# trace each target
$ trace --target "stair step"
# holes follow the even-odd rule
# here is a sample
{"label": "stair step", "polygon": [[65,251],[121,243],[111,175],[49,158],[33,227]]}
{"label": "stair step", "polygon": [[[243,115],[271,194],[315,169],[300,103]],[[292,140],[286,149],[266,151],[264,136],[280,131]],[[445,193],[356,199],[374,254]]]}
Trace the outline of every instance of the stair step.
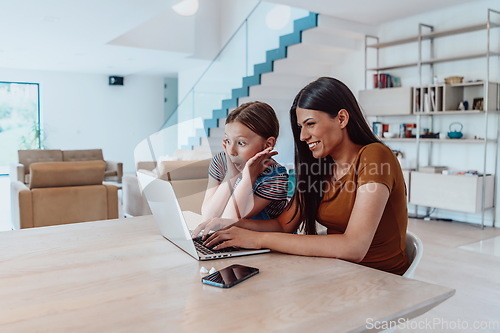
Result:
{"label": "stair step", "polygon": [[317,46],[313,47],[300,44],[299,45],[290,46],[289,55],[286,60],[297,61],[305,61],[303,60],[312,61],[323,65],[328,64],[333,64],[336,56],[340,54],[343,54],[347,51],[338,49],[328,46]]}
{"label": "stair step", "polygon": [[314,81],[318,77],[314,76],[296,75],[285,73],[278,73],[275,72],[271,73],[263,74],[261,78],[262,86],[275,86],[288,87],[292,87],[298,91],[300,89],[310,82]]}
{"label": "stair step", "polygon": [[[274,108],[282,108],[286,105],[289,109],[293,101],[288,98],[284,98],[270,97],[265,100],[261,100],[261,102],[264,102],[268,104]],[[253,97],[254,96],[250,96],[240,100],[240,105],[244,103],[253,101],[258,100]]]}
{"label": "stair step", "polygon": [[215,137],[209,136],[211,137],[205,137],[201,138],[201,141],[202,145],[209,145],[216,144],[220,145],[222,141],[223,137],[224,136],[213,136]]}
{"label": "stair step", "polygon": [[[300,45],[314,50],[317,46],[318,47],[324,50],[330,48],[334,50],[346,52],[349,51],[355,51],[359,49],[362,45],[363,40],[336,35],[324,33],[320,31],[314,30],[303,31],[302,38],[302,42]],[[321,52],[321,50],[316,50],[317,52]]]}
{"label": "stair step", "polygon": [[193,150],[196,152],[204,153],[208,153],[209,152],[213,155],[217,153],[222,151],[222,147],[219,143],[219,145],[215,145],[205,146],[207,145],[199,146],[195,146]]}
{"label": "stair step", "polygon": [[377,35],[377,25],[366,24],[355,22],[334,17],[326,15],[318,15],[318,26],[309,30],[314,30],[322,32],[329,34],[341,34],[348,37],[355,38],[364,39],[364,35]]}
{"label": "stair step", "polygon": [[287,99],[293,99],[297,92],[297,89],[295,88],[283,86],[268,86],[261,85],[255,86],[250,88],[250,93],[249,97],[252,97],[261,100],[265,102],[268,99],[273,97]]}
{"label": "stair step", "polygon": [[274,71],[278,73],[286,73],[296,75],[319,76],[324,76],[329,74],[329,70],[331,66],[323,64],[318,63],[313,61],[301,60],[284,59],[282,60],[275,61],[274,66]]}
{"label": "stair step", "polygon": [[211,128],[210,131],[210,137],[214,136],[215,137],[223,138],[225,134],[225,129],[224,131],[225,126],[223,122],[221,127],[221,123],[219,123],[219,127]]}
{"label": "stair step", "polygon": [[[276,113],[278,117],[278,119],[282,116],[288,119],[288,115],[295,96],[295,95],[291,98],[281,98],[281,99],[274,97],[265,99],[256,98],[252,97],[248,97],[248,101],[252,101],[259,100],[268,104],[273,108]],[[286,122],[288,125],[288,120]]]}
{"label": "stair step", "polygon": [[292,30],[297,31],[301,31],[307,29],[314,28],[318,23],[318,15],[319,14],[310,12],[308,16],[295,20],[293,24],[294,29]]}
{"label": "stair step", "polygon": [[209,150],[205,151],[197,151],[189,149],[178,149],[175,154],[176,157],[180,160],[195,160],[208,159],[212,158],[212,154]]}

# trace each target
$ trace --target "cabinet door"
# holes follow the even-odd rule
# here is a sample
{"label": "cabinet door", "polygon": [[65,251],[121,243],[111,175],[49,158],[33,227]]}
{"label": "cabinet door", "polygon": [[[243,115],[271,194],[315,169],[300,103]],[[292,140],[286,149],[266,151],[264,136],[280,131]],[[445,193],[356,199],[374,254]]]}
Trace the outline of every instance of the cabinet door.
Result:
{"label": "cabinet door", "polygon": [[398,87],[396,88],[376,89],[360,91],[359,98],[360,104],[365,116],[402,115],[408,115],[412,113],[412,87]]}
{"label": "cabinet door", "polygon": [[493,206],[493,185],[494,179],[492,175],[484,177],[459,175],[446,175],[431,173],[411,172],[410,199],[410,203],[412,204],[458,211],[472,213],[478,213],[481,211],[482,185],[483,180],[486,179],[486,193],[485,208],[489,208]]}

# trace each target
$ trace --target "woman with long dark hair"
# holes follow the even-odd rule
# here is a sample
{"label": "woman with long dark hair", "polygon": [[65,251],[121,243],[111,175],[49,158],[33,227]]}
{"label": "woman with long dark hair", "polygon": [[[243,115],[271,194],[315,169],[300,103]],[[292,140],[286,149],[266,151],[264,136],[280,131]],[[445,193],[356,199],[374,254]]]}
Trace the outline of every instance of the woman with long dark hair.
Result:
{"label": "woman with long dark hair", "polygon": [[[409,265],[405,250],[405,238],[408,217],[406,203],[406,189],[401,169],[397,159],[390,149],[383,144],[374,136],[364,118],[357,101],[347,86],[337,79],[322,77],[309,84],[298,93],[290,110],[290,116],[295,144],[295,158],[296,186],[294,195],[287,208],[279,217],[263,222],[252,220],[241,220],[230,227],[216,232],[206,239],[205,245],[220,249],[231,246],[247,248],[268,248],[280,252],[301,255],[340,258],[389,272],[402,275]],[[327,235],[316,235],[316,221],[327,228]],[[305,234],[293,234],[302,226]]]}

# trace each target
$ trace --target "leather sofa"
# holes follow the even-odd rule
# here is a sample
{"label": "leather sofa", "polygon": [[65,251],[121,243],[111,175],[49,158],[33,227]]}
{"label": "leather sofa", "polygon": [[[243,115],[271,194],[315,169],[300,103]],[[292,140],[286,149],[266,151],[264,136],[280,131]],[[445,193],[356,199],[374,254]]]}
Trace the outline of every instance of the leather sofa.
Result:
{"label": "leather sofa", "polygon": [[118,195],[116,186],[102,184],[106,166],[105,161],[80,161],[76,162],[39,162],[30,164],[30,179],[29,186],[18,180],[11,183],[12,218],[15,229],[24,228],[40,227],[44,226],[118,218]]}
{"label": "leather sofa", "polygon": [[102,149],[72,150],[62,150],[48,149],[46,150],[19,150],[18,153],[19,162],[11,173],[13,180],[18,180],[26,184],[30,184],[30,164],[38,162],[62,162],[89,161],[99,160],[106,162],[105,180],[112,180],[121,183],[123,174],[123,164],[120,162],[104,161]]}
{"label": "leather sofa", "polygon": [[[163,161],[158,163],[151,161],[137,162],[137,171],[140,172],[152,173],[163,180],[170,181],[176,194],[180,206],[183,211],[190,211],[201,214],[201,208],[208,183],[208,170],[211,159],[204,160],[174,161]],[[123,176],[123,211],[126,216],[133,216],[150,215],[151,211],[146,200],[142,195],[136,175],[128,174]]]}

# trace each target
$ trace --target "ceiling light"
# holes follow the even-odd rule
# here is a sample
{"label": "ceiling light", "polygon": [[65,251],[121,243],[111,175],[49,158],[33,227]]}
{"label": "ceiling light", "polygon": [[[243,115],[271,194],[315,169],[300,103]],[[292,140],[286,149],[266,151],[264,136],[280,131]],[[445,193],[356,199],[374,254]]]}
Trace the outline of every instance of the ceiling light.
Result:
{"label": "ceiling light", "polygon": [[199,8],[199,0],[183,0],[172,6],[172,8],[177,14],[185,16],[190,16],[196,14]]}
{"label": "ceiling light", "polygon": [[266,25],[271,29],[275,30],[279,30],[285,27],[289,23],[291,16],[291,7],[284,5],[277,5],[272,9],[270,10],[266,16]]}

